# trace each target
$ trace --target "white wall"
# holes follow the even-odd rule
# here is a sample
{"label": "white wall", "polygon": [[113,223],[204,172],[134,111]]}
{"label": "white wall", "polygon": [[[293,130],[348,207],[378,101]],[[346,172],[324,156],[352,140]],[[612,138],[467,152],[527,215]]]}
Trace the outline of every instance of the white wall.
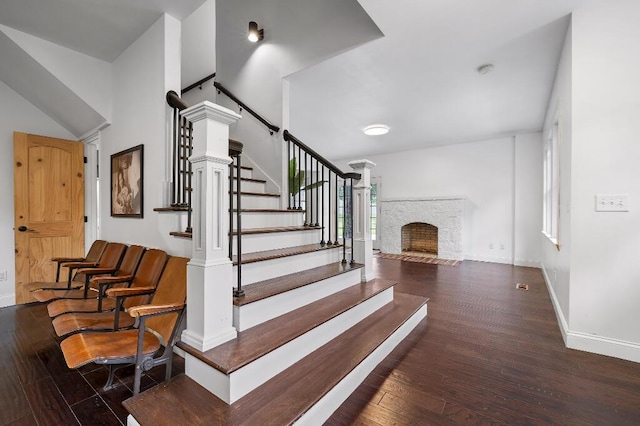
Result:
{"label": "white wall", "polygon": [[[155,213],[152,208],[164,206],[167,184],[168,142],[169,134],[167,126],[170,110],[165,100],[167,90],[180,91],[180,22],[168,15],[164,15],[112,63],[114,96],[113,124],[101,133],[101,237],[108,240],[139,244],[164,249],[171,254],[189,256],[192,242],[169,236],[169,231],[183,231],[175,213]],[[144,143],[144,219],[110,217],[110,155]]]}
{"label": "white wall", "polygon": [[[381,177],[383,184],[383,198],[458,196],[466,196],[465,217],[463,228],[464,259],[508,263],[514,263],[514,255],[520,264],[539,265],[539,237],[541,218],[539,203],[542,188],[538,180],[541,166],[540,143],[540,134],[518,136],[517,141],[511,137],[421,149],[366,157],[377,164],[371,174]],[[339,167],[345,171],[350,170],[345,162],[338,162]],[[517,187],[519,196],[513,197]]]}
{"label": "white wall", "polygon": [[13,152],[13,131],[70,139],[75,139],[73,135],[0,81],[0,143],[3,147],[4,155],[0,156],[0,199],[4,200],[0,209],[0,271],[7,271],[7,281],[0,281],[0,307],[11,305],[15,304],[15,270],[14,237],[13,227],[14,223]]}
{"label": "white wall", "polygon": [[[640,249],[640,143],[640,98],[638,41],[640,37],[640,3],[634,0],[615,0],[576,11],[573,16],[573,67],[572,71],[573,101],[572,188],[571,201],[572,240],[570,330],[589,340],[588,349],[601,350],[602,343],[597,338],[603,338],[618,346],[614,355],[640,361],[640,310],[637,305],[640,298],[640,270],[637,266]],[[595,194],[629,194],[630,212],[622,213],[595,212]]]}
{"label": "white wall", "polygon": [[[295,72],[352,47],[381,36],[381,32],[355,0],[325,0],[321,2],[312,0],[216,0],[216,25],[218,33],[216,42],[217,80],[253,109],[275,125],[281,126],[283,122],[283,78]],[[267,175],[275,181],[280,183],[283,165],[281,133],[271,136],[266,128],[250,115],[245,112],[242,119],[230,128],[231,137],[244,143],[246,153],[257,162]],[[246,39],[249,21],[256,21],[264,31],[264,40],[258,43],[251,43]],[[222,95],[217,97],[217,102],[237,112],[237,106]]]}
{"label": "white wall", "polygon": [[[182,21],[182,66],[181,89],[198,81],[216,71],[216,0],[208,0]],[[205,100],[213,101],[215,97],[215,91],[213,87],[213,79],[204,84],[201,91],[198,87],[188,92],[182,98],[191,106]]]}
{"label": "white wall", "polygon": [[112,101],[111,74],[111,64],[78,52],[6,26],[0,26],[1,30],[6,34],[32,57],[98,113],[108,122],[111,118]]}
{"label": "white wall", "polygon": [[572,107],[572,25],[570,25],[567,32],[551,97],[549,103],[542,137],[547,138],[554,123],[558,123],[558,134],[560,193],[560,212],[559,216],[558,239],[560,248],[545,236],[540,233],[540,244],[542,256],[542,268],[552,297],[565,339],[570,316],[570,267],[572,242],[571,219],[571,197]]}

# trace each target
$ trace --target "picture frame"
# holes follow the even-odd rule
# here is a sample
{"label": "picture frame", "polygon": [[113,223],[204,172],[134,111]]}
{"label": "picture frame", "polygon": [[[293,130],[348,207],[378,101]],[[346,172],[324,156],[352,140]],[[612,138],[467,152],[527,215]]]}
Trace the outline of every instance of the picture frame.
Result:
{"label": "picture frame", "polygon": [[141,144],[131,148],[111,155],[111,217],[143,218],[143,162],[144,146]]}

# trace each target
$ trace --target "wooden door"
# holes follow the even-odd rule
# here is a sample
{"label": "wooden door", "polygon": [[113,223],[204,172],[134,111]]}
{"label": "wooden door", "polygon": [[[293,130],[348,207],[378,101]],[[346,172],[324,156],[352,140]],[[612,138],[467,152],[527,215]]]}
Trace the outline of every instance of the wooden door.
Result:
{"label": "wooden door", "polygon": [[15,214],[14,218],[16,277],[16,304],[26,303],[36,300],[23,288],[26,283],[37,281],[55,281],[55,265],[50,259],[57,256],[84,256],[84,155],[83,144],[79,142],[14,132],[14,196]]}

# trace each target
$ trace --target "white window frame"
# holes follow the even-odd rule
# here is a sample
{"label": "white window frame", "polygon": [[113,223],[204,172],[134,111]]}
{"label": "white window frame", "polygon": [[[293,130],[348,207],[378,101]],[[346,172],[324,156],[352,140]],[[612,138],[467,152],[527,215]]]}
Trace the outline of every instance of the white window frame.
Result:
{"label": "white window frame", "polygon": [[559,147],[561,139],[559,129],[559,123],[557,119],[552,126],[546,139],[544,144],[543,173],[543,227],[542,232],[558,249],[560,248],[559,239],[560,199],[560,174]]}

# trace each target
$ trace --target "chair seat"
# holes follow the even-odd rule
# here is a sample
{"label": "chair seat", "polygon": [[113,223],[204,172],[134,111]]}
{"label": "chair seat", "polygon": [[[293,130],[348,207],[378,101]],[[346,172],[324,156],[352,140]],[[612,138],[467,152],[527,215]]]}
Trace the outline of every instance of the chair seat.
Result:
{"label": "chair seat", "polygon": [[[61,342],[61,347],[66,361],[69,368],[77,368],[91,362],[102,364],[108,364],[112,361],[121,362],[123,358],[131,357],[135,360],[137,347],[138,332],[137,328],[132,330],[124,330],[111,333],[83,333],[72,335]],[[159,339],[152,332],[145,332],[142,353],[146,356],[154,354],[161,347]]]}
{"label": "chair seat", "polygon": [[[32,282],[25,285],[24,288],[28,291],[32,292],[38,290],[43,289],[47,290],[52,289],[68,290],[68,282],[64,281],[65,282]],[[75,289],[83,287],[84,283],[77,281],[71,281],[71,289]]]}
{"label": "chair seat", "polygon": [[[75,312],[98,312],[98,298],[93,298],[91,299],[83,299],[79,300],[73,299],[64,299],[56,300],[48,304],[47,309],[50,317],[53,318],[66,313]],[[109,311],[115,309],[116,305],[115,299],[107,298],[103,298],[102,303],[102,311]]]}
{"label": "chair seat", "polygon": [[[59,299],[84,299],[84,289],[76,289],[74,290],[48,290],[34,291],[31,293],[37,301],[42,302],[48,302],[53,301]],[[97,297],[97,290],[90,289],[88,297]]]}
{"label": "chair seat", "polygon": [[[63,314],[55,318],[52,322],[57,335],[61,337],[76,331],[104,331],[113,330],[115,311],[92,313],[69,313]],[[119,329],[129,328],[133,326],[135,322],[134,318],[121,311],[119,318]]]}

